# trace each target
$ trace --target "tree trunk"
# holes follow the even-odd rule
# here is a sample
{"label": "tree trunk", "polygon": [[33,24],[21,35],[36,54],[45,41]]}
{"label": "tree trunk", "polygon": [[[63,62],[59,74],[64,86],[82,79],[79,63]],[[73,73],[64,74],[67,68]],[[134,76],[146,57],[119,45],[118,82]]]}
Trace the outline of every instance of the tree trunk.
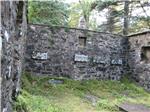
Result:
{"label": "tree trunk", "polygon": [[128,17],[129,13],[129,1],[127,1],[129,0],[125,1],[124,6],[124,20],[123,29],[123,33],[124,35],[128,35],[129,19]]}
{"label": "tree trunk", "polygon": [[115,19],[114,14],[114,10],[111,6],[109,9],[107,20],[107,31],[112,33],[114,30],[114,17]]}

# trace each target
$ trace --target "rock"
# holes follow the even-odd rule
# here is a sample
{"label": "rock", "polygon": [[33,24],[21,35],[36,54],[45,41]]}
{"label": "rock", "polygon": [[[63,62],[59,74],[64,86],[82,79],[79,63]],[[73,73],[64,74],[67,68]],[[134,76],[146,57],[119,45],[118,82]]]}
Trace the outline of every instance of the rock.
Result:
{"label": "rock", "polygon": [[121,109],[120,110],[127,112],[150,112],[150,108],[149,108],[142,104],[137,104],[126,102],[124,103],[123,103],[117,106]]}
{"label": "rock", "polygon": [[91,102],[93,106],[97,106],[96,105],[99,99],[98,97],[90,94],[87,94],[83,97],[86,99]]}
{"label": "rock", "polygon": [[53,84],[63,84],[65,82],[63,80],[55,79],[52,79],[48,80],[48,83]]}

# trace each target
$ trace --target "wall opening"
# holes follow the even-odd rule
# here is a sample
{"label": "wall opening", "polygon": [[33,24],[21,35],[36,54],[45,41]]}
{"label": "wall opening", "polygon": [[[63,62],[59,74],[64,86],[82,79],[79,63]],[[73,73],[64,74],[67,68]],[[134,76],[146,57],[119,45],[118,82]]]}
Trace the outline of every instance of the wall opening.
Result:
{"label": "wall opening", "polygon": [[145,62],[146,63],[150,63],[150,46],[143,46],[141,52],[141,61]]}
{"label": "wall opening", "polygon": [[18,24],[22,23],[23,19],[23,8],[24,2],[23,1],[19,1],[19,3],[17,5],[18,12],[17,13],[17,23],[20,23]]}
{"label": "wall opening", "polygon": [[86,45],[86,37],[79,37],[79,47],[85,47]]}

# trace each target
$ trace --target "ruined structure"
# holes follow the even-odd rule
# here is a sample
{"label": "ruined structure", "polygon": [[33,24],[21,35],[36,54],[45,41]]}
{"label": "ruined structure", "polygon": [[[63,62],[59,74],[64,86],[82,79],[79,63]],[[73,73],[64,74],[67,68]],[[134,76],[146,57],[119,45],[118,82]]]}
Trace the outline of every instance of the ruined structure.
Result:
{"label": "ruined structure", "polygon": [[12,103],[16,96],[19,90],[20,86],[20,77],[23,70],[25,70],[34,74],[38,75],[61,76],[79,80],[86,79],[104,79],[119,80],[124,74],[131,73],[133,78],[140,84],[148,90],[150,90],[150,31],[144,32],[138,34],[134,34],[127,37],[108,33],[92,31],[88,30],[72,28],[60,27],[51,27],[44,25],[28,25],[27,44],[26,41],[27,28],[26,9],[26,2],[22,1],[1,1],[1,33],[0,38],[2,46],[1,53],[1,74],[0,78],[1,88],[0,95],[1,105],[1,112],[12,112]]}
{"label": "ruined structure", "polygon": [[144,87],[149,90],[150,90],[150,31],[146,31],[144,32],[143,32],[131,35],[128,36],[129,40],[129,52],[128,63],[130,67],[131,72],[133,79],[137,80],[135,81],[137,82]]}
{"label": "ruined structure", "polygon": [[88,29],[87,24],[84,17],[80,17],[79,21],[78,28],[83,29]]}
{"label": "ruined structure", "polygon": [[126,64],[127,42],[127,38],[122,36],[105,33],[86,30],[77,29],[60,27],[50,27],[42,25],[29,25],[28,30],[28,36],[26,52],[26,70],[35,74],[55,76],[66,76],[75,79],[79,80],[84,79],[106,79],[119,80],[123,74],[126,74],[126,68],[127,62]]}
{"label": "ruined structure", "polygon": [[101,32],[97,32],[83,29],[70,28],[60,27],[51,27],[44,25],[35,25],[33,24],[28,26],[28,38],[26,48],[26,53],[25,57],[26,61],[25,65],[25,69],[33,74],[40,75],[59,76],[68,77],[74,79],[80,80],[85,79],[105,79],[118,80],[124,75],[129,73],[132,74],[132,78],[148,90],[150,90],[150,31],[129,35],[128,37]]}
{"label": "ruined structure", "polygon": [[1,84],[1,89],[0,93],[1,97],[1,112],[12,112],[12,99],[14,99],[19,90],[20,86],[19,82],[22,71],[23,56],[24,54],[25,37],[27,29],[26,14],[26,3],[23,1],[1,1],[1,25],[0,30],[1,28],[1,37],[0,37],[2,41],[1,62],[1,74],[0,78]]}

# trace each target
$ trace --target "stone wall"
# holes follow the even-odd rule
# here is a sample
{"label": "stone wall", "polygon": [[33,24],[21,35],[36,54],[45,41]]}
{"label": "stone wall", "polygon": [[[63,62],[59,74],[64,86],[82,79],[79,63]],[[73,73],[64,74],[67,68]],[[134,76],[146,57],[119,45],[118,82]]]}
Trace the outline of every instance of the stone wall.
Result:
{"label": "stone wall", "polygon": [[50,27],[43,25],[30,25],[28,29],[28,35],[26,53],[26,70],[34,74],[38,75],[63,76],[68,77],[79,80],[84,79],[106,79],[119,80],[122,75],[125,74],[126,68],[126,64],[127,38],[122,36],[105,33],[91,31],[87,30],[75,29],[71,29],[60,27]]}
{"label": "stone wall", "polygon": [[22,70],[23,57],[24,53],[25,37],[27,29],[26,14],[26,2],[22,1],[12,1],[6,0],[8,1],[1,1],[1,28],[0,26],[1,33],[0,38],[2,39],[2,43],[1,62],[1,75],[0,77],[1,81],[1,85],[2,85],[0,93],[1,97],[1,112],[12,112],[12,103],[16,96],[18,92],[20,87],[19,86],[20,77]]}
{"label": "stone wall", "polygon": [[150,60],[149,62],[150,58],[150,54],[147,52],[150,52],[150,31],[146,31],[148,32],[142,32],[138,34],[134,34],[129,36],[129,47],[130,45],[129,51],[128,64],[129,62],[130,69],[134,79],[140,84],[146,88],[148,90],[150,90]]}
{"label": "stone wall", "polygon": [[[0,83],[1,87],[0,96],[1,105],[0,110],[3,112],[12,112],[12,103],[19,91],[20,85],[20,78],[23,68],[32,73],[38,75],[61,76],[69,77],[75,79],[79,80],[84,79],[104,79],[119,80],[122,75],[126,74],[129,69],[128,64],[134,79],[147,89],[150,90],[150,32],[143,32],[139,34],[130,35],[128,38],[123,36],[106,33],[90,31],[89,30],[77,29],[61,27],[49,27],[45,25],[29,25],[28,28],[27,44],[26,41],[27,26],[26,13],[26,2],[22,1],[1,1],[1,21],[0,48],[2,43],[2,49],[0,49],[1,64],[1,70]],[[25,61],[23,60],[25,55]]]}

